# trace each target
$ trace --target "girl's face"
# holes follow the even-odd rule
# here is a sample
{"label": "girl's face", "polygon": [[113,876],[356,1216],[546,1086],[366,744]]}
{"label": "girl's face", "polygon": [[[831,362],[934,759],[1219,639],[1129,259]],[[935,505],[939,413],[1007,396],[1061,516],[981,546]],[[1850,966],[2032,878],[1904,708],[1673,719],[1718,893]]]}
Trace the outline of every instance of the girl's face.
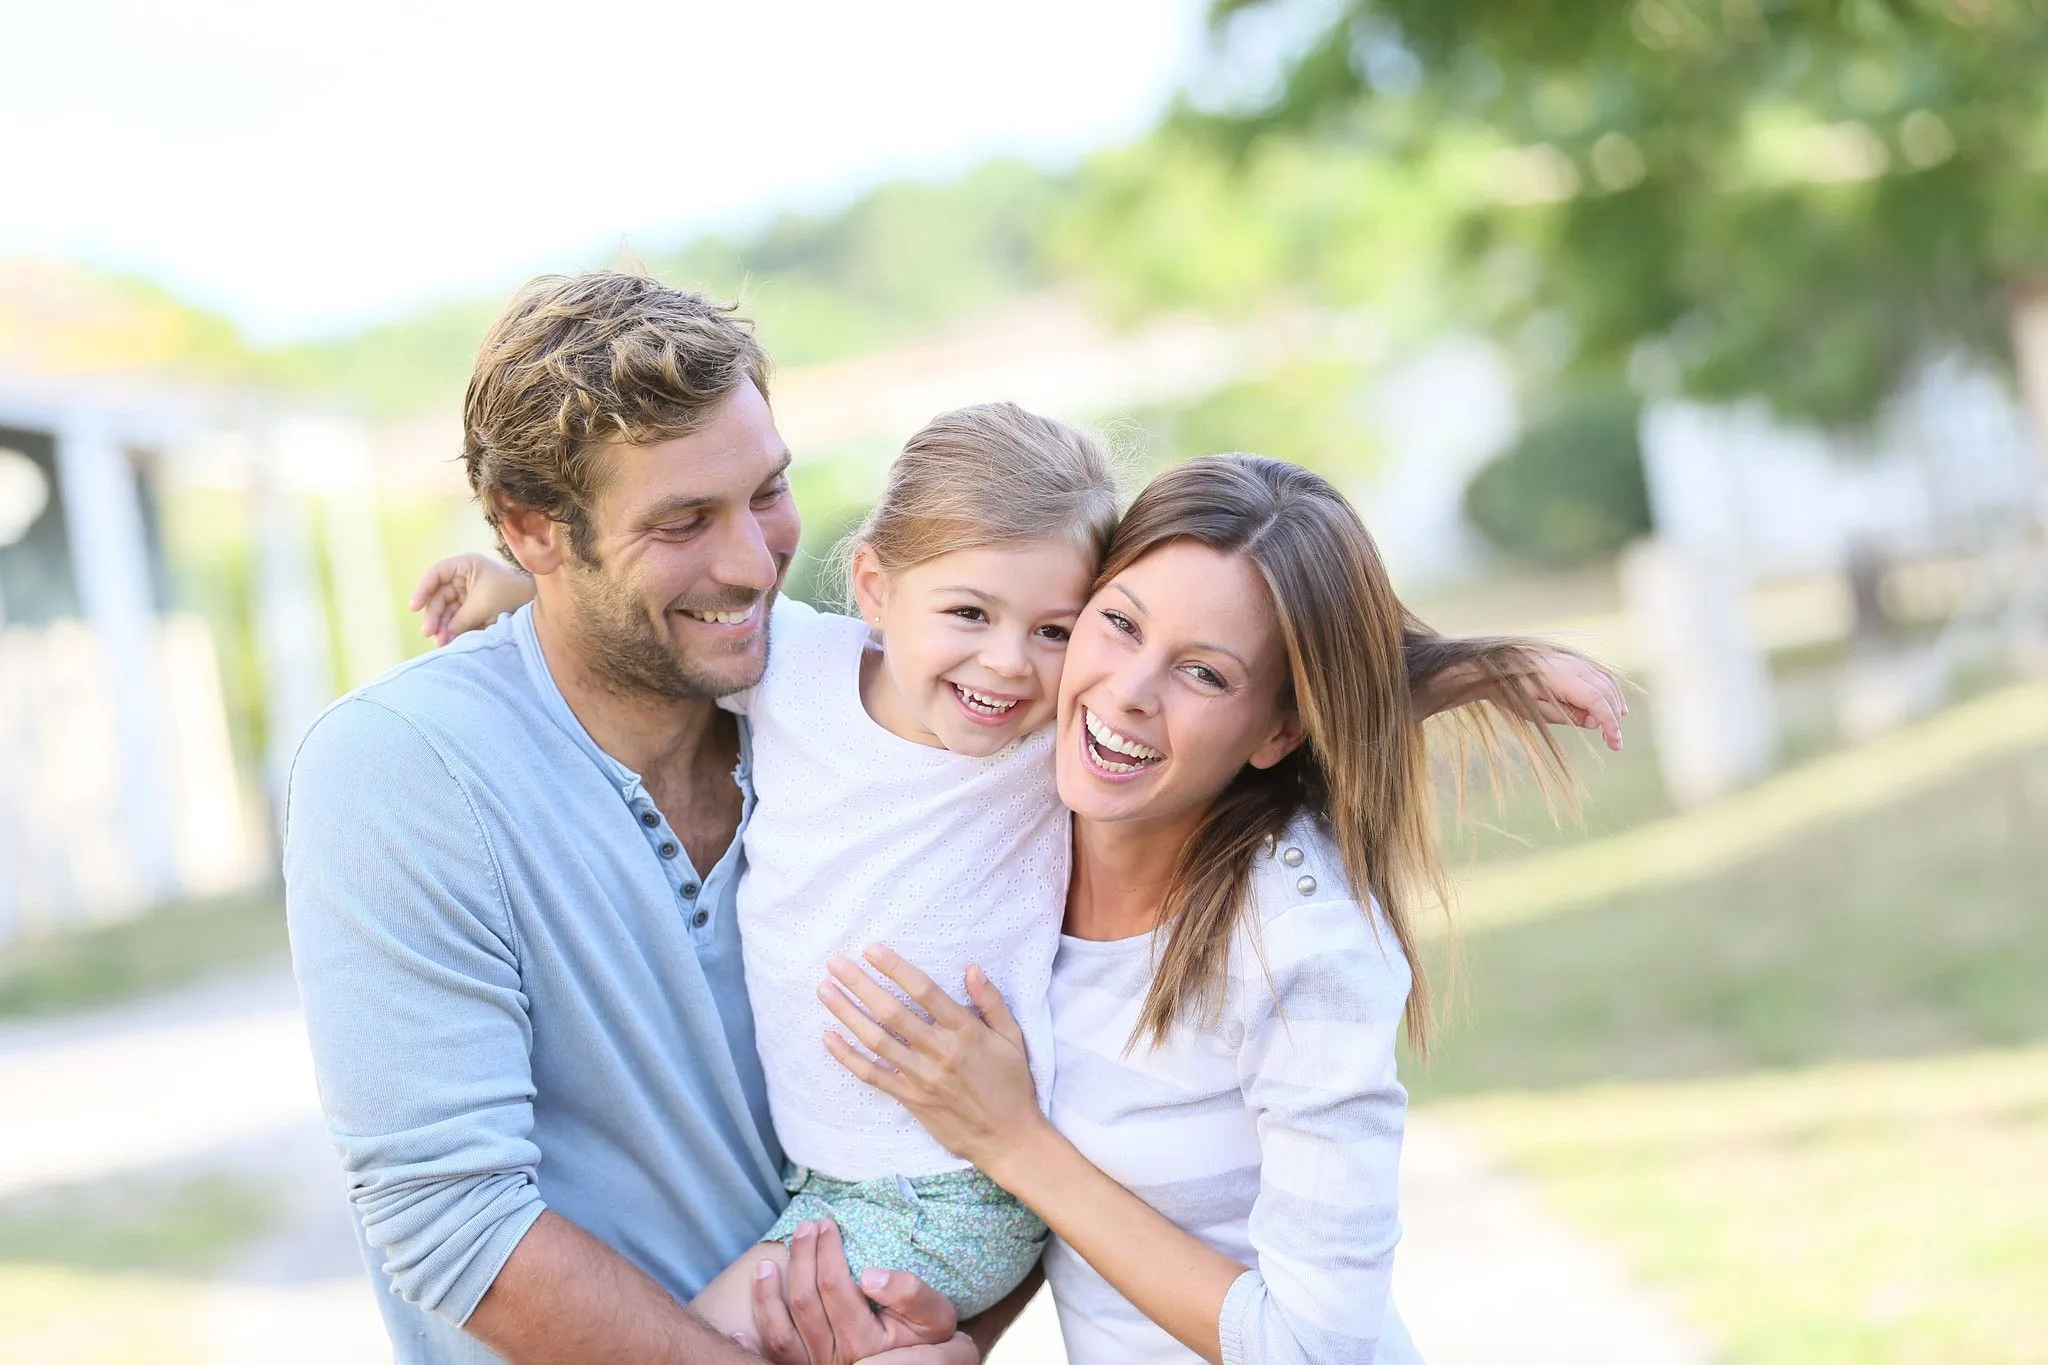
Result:
{"label": "girl's face", "polygon": [[882,633],[882,656],[863,672],[862,698],[874,720],[902,737],[976,757],[993,754],[1052,718],[1068,639],[1086,596],[1095,565],[1085,549],[1065,541],[1042,541],[956,551],[894,574],[884,573],[864,549],[856,554],[852,586],[864,617]]}
{"label": "girl's face", "polygon": [[1133,563],[1088,600],[1068,648],[1058,707],[1057,768],[1059,796],[1078,816],[1102,822],[1183,820],[1206,810],[1246,764],[1268,768],[1289,754],[1302,738],[1298,722],[1280,703],[1289,668],[1272,598],[1257,568],[1246,559],[1184,541],[1167,544]]}

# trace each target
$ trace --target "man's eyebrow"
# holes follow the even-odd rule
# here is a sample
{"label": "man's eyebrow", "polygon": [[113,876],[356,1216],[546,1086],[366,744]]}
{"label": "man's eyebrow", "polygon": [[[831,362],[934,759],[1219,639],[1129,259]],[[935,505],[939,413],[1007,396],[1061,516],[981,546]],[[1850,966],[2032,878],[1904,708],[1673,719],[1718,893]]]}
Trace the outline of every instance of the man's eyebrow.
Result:
{"label": "man's eyebrow", "polygon": [[[724,500],[716,496],[704,495],[700,496],[678,496],[656,503],[643,512],[641,520],[644,525],[655,525],[683,514],[715,507]],[[793,454],[785,447],[776,466],[761,482],[766,483],[787,473],[793,462]]]}

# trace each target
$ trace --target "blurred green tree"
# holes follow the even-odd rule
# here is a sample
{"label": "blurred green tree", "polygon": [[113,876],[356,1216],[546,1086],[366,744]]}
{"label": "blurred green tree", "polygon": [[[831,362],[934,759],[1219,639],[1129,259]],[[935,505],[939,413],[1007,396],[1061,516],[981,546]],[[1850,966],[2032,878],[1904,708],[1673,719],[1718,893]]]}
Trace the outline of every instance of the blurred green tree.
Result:
{"label": "blurred green tree", "polygon": [[1839,427],[1867,420],[1913,366],[1944,350],[2006,363],[2011,309],[2035,300],[2048,264],[2048,10],[2039,0],[1640,0],[1615,6],[1556,0],[1351,0],[1307,6],[1287,0],[1213,0],[1217,60],[1235,96],[1181,114],[1182,124],[1220,135],[1240,153],[1313,131],[1411,162],[1493,140],[1489,171],[1460,215],[1455,247],[1487,317],[1509,333],[1542,316],[1568,323],[1570,366],[1613,376],[1629,369],[1706,400],[1763,395],[1783,414]]}
{"label": "blurred green tree", "polygon": [[1652,529],[1638,440],[1641,401],[1632,391],[1618,386],[1566,394],[1534,420],[1515,443],[1482,468],[1465,490],[1466,517],[1496,546],[1515,557],[1548,567],[1569,567],[1612,558],[1623,546]]}

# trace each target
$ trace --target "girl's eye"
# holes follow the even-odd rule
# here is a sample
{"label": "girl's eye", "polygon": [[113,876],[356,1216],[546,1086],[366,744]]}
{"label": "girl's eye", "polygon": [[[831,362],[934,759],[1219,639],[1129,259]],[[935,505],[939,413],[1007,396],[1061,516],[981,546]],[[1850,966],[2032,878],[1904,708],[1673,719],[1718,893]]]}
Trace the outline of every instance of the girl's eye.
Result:
{"label": "girl's eye", "polygon": [[1037,634],[1042,638],[1052,642],[1063,643],[1069,639],[1071,632],[1067,627],[1054,625],[1047,625],[1039,628]]}
{"label": "girl's eye", "polygon": [[1104,609],[1101,614],[1115,630],[1126,635],[1136,635],[1135,625],[1123,614],[1114,610]]}
{"label": "girl's eye", "polygon": [[974,622],[986,622],[988,618],[986,611],[978,607],[966,606],[949,609],[949,613],[962,619]]}

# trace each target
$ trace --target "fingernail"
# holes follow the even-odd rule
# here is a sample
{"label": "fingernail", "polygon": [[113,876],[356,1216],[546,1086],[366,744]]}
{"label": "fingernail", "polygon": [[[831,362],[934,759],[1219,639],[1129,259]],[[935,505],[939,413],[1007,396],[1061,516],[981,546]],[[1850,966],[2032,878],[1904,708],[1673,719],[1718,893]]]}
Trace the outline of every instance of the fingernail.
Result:
{"label": "fingernail", "polygon": [[807,1220],[798,1224],[794,1234],[798,1238],[807,1238],[814,1235],[816,1230],[815,1225]]}
{"label": "fingernail", "polygon": [[890,1280],[890,1273],[883,1269],[868,1269],[861,1274],[860,1283],[863,1290],[870,1292],[877,1292],[886,1288]]}
{"label": "fingernail", "polygon": [[759,1280],[765,1280],[771,1277],[775,1272],[775,1262],[765,1259],[757,1263],[755,1278]]}

